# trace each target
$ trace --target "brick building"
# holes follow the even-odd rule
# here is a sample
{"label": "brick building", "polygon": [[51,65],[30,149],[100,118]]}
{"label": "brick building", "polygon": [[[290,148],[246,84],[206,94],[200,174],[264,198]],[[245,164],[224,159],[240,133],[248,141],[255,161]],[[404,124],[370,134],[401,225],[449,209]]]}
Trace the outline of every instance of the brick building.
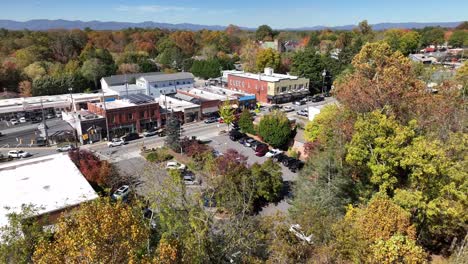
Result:
{"label": "brick building", "polygon": [[192,88],[186,89],[178,89],[177,92],[176,97],[200,105],[201,113],[203,117],[206,117],[215,115],[219,112],[219,108],[225,101],[229,101],[229,104],[233,105],[238,106],[239,102],[237,97],[225,94],[221,95],[221,94],[214,93],[204,89]]}
{"label": "brick building", "polygon": [[101,116],[107,117],[110,134],[111,137],[121,136],[127,133],[134,132],[140,133],[151,128],[160,126],[161,122],[160,108],[159,103],[155,101],[152,97],[140,94],[133,94],[120,100],[116,100],[104,103],[88,103],[88,111]]}
{"label": "brick building", "polygon": [[302,98],[310,94],[309,89],[309,79],[299,77],[290,75],[280,74],[274,73],[272,68],[265,68],[264,73],[258,74],[239,72],[231,72],[227,73],[227,85],[229,89],[243,92],[255,95],[257,100],[264,103],[284,103]]}

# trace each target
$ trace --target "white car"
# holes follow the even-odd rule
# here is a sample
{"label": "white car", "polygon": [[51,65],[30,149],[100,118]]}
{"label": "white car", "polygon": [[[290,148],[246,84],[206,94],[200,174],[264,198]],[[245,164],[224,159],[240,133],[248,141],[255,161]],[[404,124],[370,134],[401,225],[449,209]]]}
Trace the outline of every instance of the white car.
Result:
{"label": "white car", "polygon": [[10,119],[10,123],[13,125],[19,124],[19,121],[16,119]]}
{"label": "white car", "polygon": [[303,109],[298,111],[297,110],[297,115],[304,116],[308,116],[308,110],[307,109]]}
{"label": "white car", "polygon": [[301,228],[299,224],[292,224],[289,229],[290,233],[291,232],[297,237],[302,240],[307,242],[309,244],[313,244],[312,238],[313,240],[313,236],[312,234],[308,236],[307,236],[303,233]]}
{"label": "white car", "polygon": [[186,165],[179,163],[175,161],[171,161],[167,163],[166,168],[166,169],[171,170],[177,169],[180,170],[184,170],[186,169]]}
{"label": "white car", "polygon": [[58,147],[57,150],[59,152],[67,152],[75,149],[77,148],[73,145],[64,145],[66,146]]}
{"label": "white car", "polygon": [[291,106],[285,106],[281,109],[285,112],[293,112],[294,110],[295,109]]}
{"label": "white car", "polygon": [[28,120],[24,117],[20,117],[22,118],[19,118],[19,122],[22,123],[26,123],[27,121]]}
{"label": "white car", "polygon": [[21,150],[12,150],[8,152],[8,157],[11,158],[26,158],[33,155],[31,155],[31,154],[25,151]]}
{"label": "white car", "polygon": [[123,146],[125,143],[125,141],[120,138],[116,138],[112,139],[112,141],[108,142],[107,145],[109,147]]}
{"label": "white car", "polygon": [[48,115],[47,113],[46,119],[50,119],[54,118],[54,115],[50,113]]}
{"label": "white car", "polygon": [[112,195],[112,199],[117,200],[122,199],[122,200],[126,199],[130,191],[130,189],[128,185],[123,185],[115,191]]}
{"label": "white car", "polygon": [[265,156],[268,158],[270,158],[282,153],[284,152],[278,149],[272,149],[266,153]]}

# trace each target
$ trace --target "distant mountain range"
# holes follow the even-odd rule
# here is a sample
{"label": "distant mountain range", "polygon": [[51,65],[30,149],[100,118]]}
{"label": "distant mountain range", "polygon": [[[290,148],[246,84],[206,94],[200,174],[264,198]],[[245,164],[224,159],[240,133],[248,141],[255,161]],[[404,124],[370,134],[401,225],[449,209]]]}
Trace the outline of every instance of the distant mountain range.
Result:
{"label": "distant mountain range", "polygon": [[[118,30],[131,27],[146,28],[154,28],[173,29],[190,30],[195,31],[204,29],[213,30],[224,30],[227,26],[215,25],[203,25],[186,23],[176,24],[147,21],[138,23],[123,22],[84,21],[77,20],[73,21],[60,19],[58,20],[37,19],[28,21],[0,20],[0,28],[3,28],[11,30],[23,30],[21,29],[36,30],[63,29],[83,29],[88,27],[94,30]],[[460,24],[462,22],[430,22],[426,23],[408,22],[403,23],[380,23],[372,25],[374,30],[382,30],[392,28],[422,28],[428,26],[438,26],[452,28]],[[297,28],[285,28],[282,30],[297,30],[301,31],[308,30],[320,30],[326,28],[337,30],[350,30],[357,26],[355,25],[345,25],[332,27],[322,26],[305,27]],[[255,30],[255,28],[240,27],[243,29],[250,30]]]}

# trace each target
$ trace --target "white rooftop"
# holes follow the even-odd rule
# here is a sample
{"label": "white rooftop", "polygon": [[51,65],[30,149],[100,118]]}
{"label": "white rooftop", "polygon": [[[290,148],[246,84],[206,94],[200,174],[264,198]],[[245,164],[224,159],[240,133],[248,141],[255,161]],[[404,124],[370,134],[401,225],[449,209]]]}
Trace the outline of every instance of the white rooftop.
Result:
{"label": "white rooftop", "polygon": [[237,98],[228,94],[224,94],[214,93],[207,90],[195,88],[189,88],[183,89],[177,89],[186,92],[187,92],[192,95],[194,95],[200,97],[204,99],[215,100],[220,100],[220,101],[237,99]]}
{"label": "white rooftop", "polygon": [[227,71],[223,72],[223,76],[228,75],[236,76],[240,77],[253,79],[266,81],[269,82],[277,82],[283,80],[296,80],[300,78],[297,76],[282,74],[274,73],[272,68],[265,68],[263,73],[252,73],[237,71]]}
{"label": "white rooftop", "polygon": [[195,108],[200,106],[186,101],[163,95],[158,98],[156,98],[156,101],[158,101],[161,108],[166,109],[166,105],[169,111],[170,110],[172,109],[177,112],[180,111],[184,111],[184,109]]}
{"label": "white rooftop", "polygon": [[[66,154],[55,154],[43,157],[5,163],[0,165],[0,180],[2,184],[2,190],[0,193],[0,227],[8,224],[7,214],[13,212],[20,212],[22,205],[27,205],[32,204],[39,207],[39,214],[51,212],[75,205],[98,198],[99,197],[78,169]],[[9,206],[10,210],[4,209]]]}

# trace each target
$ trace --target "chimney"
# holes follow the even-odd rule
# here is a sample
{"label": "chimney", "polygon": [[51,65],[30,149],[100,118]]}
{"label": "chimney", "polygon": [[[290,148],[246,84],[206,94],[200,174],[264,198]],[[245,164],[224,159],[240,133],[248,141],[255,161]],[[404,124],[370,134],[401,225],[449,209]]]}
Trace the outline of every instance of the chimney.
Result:
{"label": "chimney", "polygon": [[273,72],[273,69],[269,67],[265,68],[264,69],[264,74],[267,76],[272,76]]}

